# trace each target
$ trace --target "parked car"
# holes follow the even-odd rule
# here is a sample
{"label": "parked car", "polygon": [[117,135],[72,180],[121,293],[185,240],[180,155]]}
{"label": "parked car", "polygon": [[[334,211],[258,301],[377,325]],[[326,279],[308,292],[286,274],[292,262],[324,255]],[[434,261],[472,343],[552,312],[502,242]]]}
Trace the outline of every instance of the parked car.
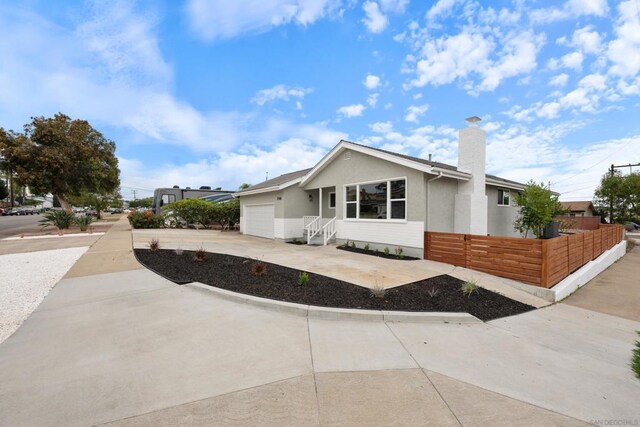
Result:
{"label": "parked car", "polygon": [[635,231],[640,230],[640,224],[638,224],[634,222],[628,222],[624,225],[626,231]]}
{"label": "parked car", "polygon": [[113,214],[119,214],[123,213],[123,209],[121,208],[115,208],[111,209],[110,213]]}

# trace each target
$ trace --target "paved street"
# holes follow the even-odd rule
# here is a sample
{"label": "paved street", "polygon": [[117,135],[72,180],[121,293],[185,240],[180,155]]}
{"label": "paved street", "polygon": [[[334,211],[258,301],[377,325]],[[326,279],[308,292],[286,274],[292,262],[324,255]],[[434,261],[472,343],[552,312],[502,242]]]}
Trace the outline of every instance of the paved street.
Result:
{"label": "paved street", "polygon": [[42,228],[37,223],[43,218],[39,215],[25,215],[23,216],[0,216],[0,239],[17,235],[22,233],[37,232]]}
{"label": "paved street", "polygon": [[561,303],[520,315],[479,324],[415,323],[314,319],[229,301],[191,285],[178,286],[140,267],[131,253],[131,233],[124,219],[98,240],[59,283],[24,325],[0,346],[0,425],[13,426],[114,424],[119,425],[431,425],[474,426],[527,425],[584,425],[600,420],[640,419],[640,385],[628,365],[640,322]]}

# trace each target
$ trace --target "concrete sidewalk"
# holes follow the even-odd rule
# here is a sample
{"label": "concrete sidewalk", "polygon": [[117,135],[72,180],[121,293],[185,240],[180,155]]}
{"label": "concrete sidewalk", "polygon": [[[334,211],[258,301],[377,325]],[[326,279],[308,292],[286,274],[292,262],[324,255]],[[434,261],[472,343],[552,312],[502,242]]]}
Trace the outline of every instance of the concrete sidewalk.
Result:
{"label": "concrete sidewalk", "polygon": [[[399,323],[376,321],[350,321],[307,318],[228,301],[187,286],[177,286],[138,266],[130,254],[131,244],[127,223],[120,222],[79,261],[75,273],[60,281],[41,305],[14,335],[0,345],[0,426],[77,425],[272,425],[276,426],[337,425],[583,425],[600,420],[640,419],[640,384],[629,367],[631,352],[640,323],[560,303],[517,316],[472,325]],[[106,270],[114,272],[83,275]]]}
{"label": "concrete sidewalk", "polygon": [[562,302],[567,304],[640,322],[640,246],[636,245],[633,249],[617,262],[566,299]]}

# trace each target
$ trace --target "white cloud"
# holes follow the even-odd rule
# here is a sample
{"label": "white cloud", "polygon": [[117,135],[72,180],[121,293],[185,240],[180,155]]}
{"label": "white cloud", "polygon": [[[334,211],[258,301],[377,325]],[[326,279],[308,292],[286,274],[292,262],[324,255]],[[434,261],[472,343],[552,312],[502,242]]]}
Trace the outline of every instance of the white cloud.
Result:
{"label": "white cloud", "polygon": [[377,122],[369,125],[369,126],[373,132],[380,133],[386,133],[390,132],[393,126],[391,122],[389,121],[385,121],[387,122]]}
{"label": "white cloud", "polygon": [[337,113],[347,118],[362,116],[363,112],[366,108],[363,104],[354,104],[353,105],[343,106],[338,109]]}
{"label": "white cloud", "polygon": [[[416,77],[405,88],[422,87],[428,84],[436,86],[451,83],[459,79],[468,93],[476,95],[484,91],[493,91],[506,79],[517,76],[525,76],[535,69],[537,54],[544,43],[544,36],[535,34],[530,31],[511,31],[497,38],[490,32],[485,34],[480,27],[466,26],[460,33],[453,35],[446,34],[438,38],[427,37],[423,42],[420,35],[413,39],[418,43],[420,58],[415,65],[406,60],[404,66],[408,72],[415,71]],[[479,82],[474,82],[475,78],[479,78]]]}
{"label": "white cloud", "polygon": [[244,34],[256,34],[265,32],[275,27],[292,23],[305,26],[313,23],[317,20],[330,15],[336,11],[342,3],[338,0],[248,0],[238,1],[216,0],[189,0],[186,6],[186,14],[192,30],[202,39],[210,41],[232,38]]}
{"label": "white cloud", "polygon": [[627,0],[619,3],[618,8],[619,13],[614,28],[616,38],[608,43],[606,55],[612,63],[610,70],[610,74],[624,78],[635,77],[640,71],[640,19],[637,0]]}
{"label": "white cloud", "polygon": [[368,89],[373,90],[374,90],[379,87],[380,83],[381,82],[380,77],[376,76],[377,75],[368,74],[363,82],[363,83]]}
{"label": "white cloud", "polygon": [[370,94],[367,98],[367,104],[372,108],[376,107],[378,101],[379,95],[378,93],[373,93],[375,94]]}
{"label": "white cloud", "polygon": [[379,6],[376,2],[370,1],[365,1],[362,7],[365,13],[365,17],[362,21],[370,32],[375,34],[384,31],[388,24],[388,19],[380,10]]}
{"label": "white cloud", "polygon": [[250,101],[260,106],[272,101],[279,100],[289,101],[290,98],[296,98],[303,99],[305,95],[313,91],[311,88],[295,87],[291,87],[281,84],[280,84],[270,88],[261,90],[257,92],[255,97]]}
{"label": "white cloud", "polygon": [[558,59],[552,58],[549,60],[547,65],[549,69],[554,70],[560,68],[567,68],[572,69],[576,71],[580,71],[582,67],[584,56],[581,52],[576,51],[564,55]]}
{"label": "white cloud", "polygon": [[393,12],[399,14],[404,13],[408,4],[409,4],[409,0],[379,0],[380,5],[383,11],[388,12]]}
{"label": "white cloud", "polygon": [[569,76],[565,73],[561,73],[551,78],[549,82],[549,85],[553,86],[562,87],[566,85],[568,81]]}
{"label": "white cloud", "polygon": [[423,115],[427,112],[429,108],[429,104],[425,104],[418,106],[408,106],[406,114],[404,120],[408,122],[417,123],[419,122],[419,117]]}
{"label": "white cloud", "polygon": [[602,40],[600,34],[595,30],[593,26],[590,25],[579,29],[575,31],[572,37],[572,46],[578,48],[586,53],[596,54],[600,52],[601,48]]}
{"label": "white cloud", "polygon": [[447,15],[460,0],[438,0],[429,10],[426,15],[427,20],[432,21],[439,17],[443,15]]}
{"label": "white cloud", "polygon": [[531,11],[529,15],[531,20],[535,23],[541,24],[545,24],[576,17],[585,16],[594,16],[603,17],[607,15],[609,11],[607,0],[567,0],[561,8],[554,7],[539,9]]}

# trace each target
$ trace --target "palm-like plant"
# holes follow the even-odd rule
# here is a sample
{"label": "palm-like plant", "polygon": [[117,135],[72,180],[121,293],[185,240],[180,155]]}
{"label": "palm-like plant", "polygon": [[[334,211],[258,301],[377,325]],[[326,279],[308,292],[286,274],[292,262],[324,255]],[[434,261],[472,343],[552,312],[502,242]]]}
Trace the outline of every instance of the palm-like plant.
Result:
{"label": "palm-like plant", "polygon": [[82,232],[86,231],[89,226],[93,221],[93,217],[89,215],[80,215],[74,218],[74,220],[75,224],[79,226]]}
{"label": "palm-like plant", "polygon": [[43,214],[44,218],[40,222],[43,229],[52,226],[57,227],[59,231],[64,229],[68,229],[75,221],[75,216],[71,213],[64,210],[53,210]]}

